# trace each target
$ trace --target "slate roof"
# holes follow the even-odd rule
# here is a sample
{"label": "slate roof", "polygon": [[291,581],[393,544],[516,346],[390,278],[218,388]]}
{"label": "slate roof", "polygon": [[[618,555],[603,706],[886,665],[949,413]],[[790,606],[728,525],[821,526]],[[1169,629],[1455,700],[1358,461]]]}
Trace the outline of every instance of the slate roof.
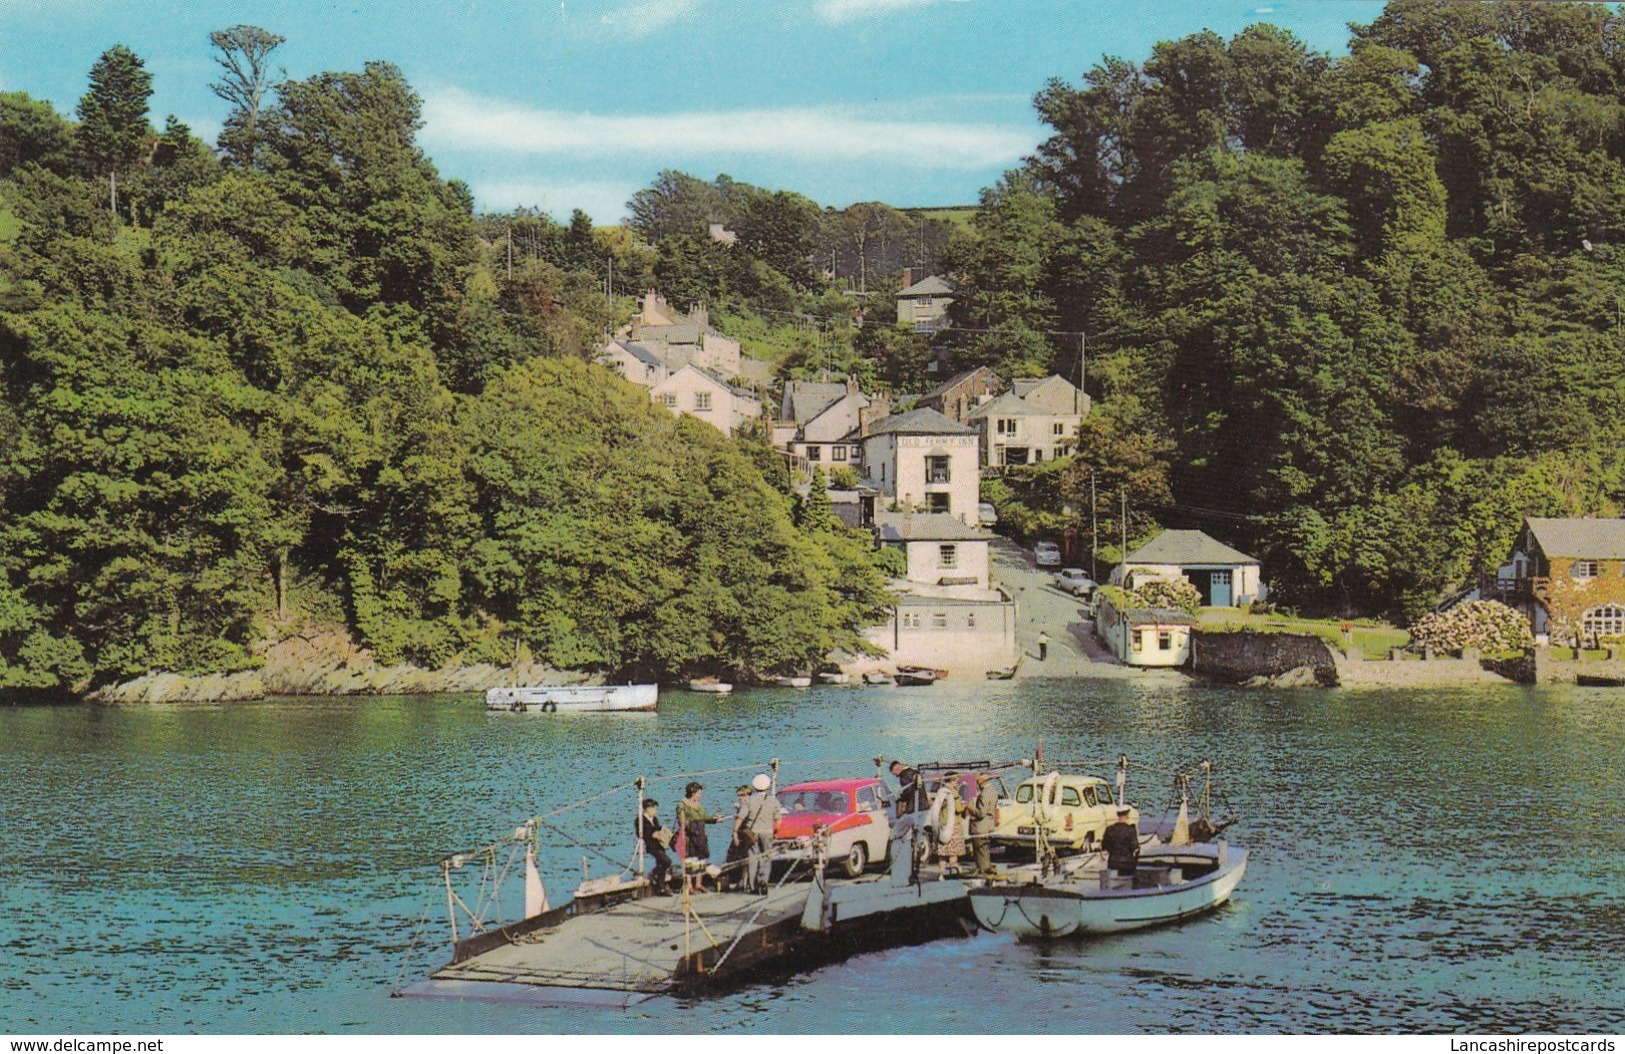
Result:
{"label": "slate roof", "polygon": [[1257,564],[1256,559],[1220,542],[1200,530],[1167,530],[1129,555],[1125,562],[1129,564],[1135,563],[1177,565],[1204,564]]}
{"label": "slate roof", "polygon": [[649,325],[639,324],[638,335],[640,339],[648,339],[670,344],[699,344],[701,340],[701,327],[694,323],[681,323],[673,325]]}
{"label": "slate roof", "polygon": [[946,513],[937,512],[889,513],[875,515],[875,526],[882,542],[932,541],[989,541],[991,536],[988,532],[968,526],[958,519]]}
{"label": "slate roof", "polygon": [[638,342],[618,341],[613,342],[639,361],[654,367],[664,367],[664,361],[652,351]]}
{"label": "slate roof", "polygon": [[1625,518],[1531,518],[1526,519],[1526,525],[1546,557],[1554,556],[1599,559],[1625,559]]}
{"label": "slate roof", "polygon": [[996,416],[1053,416],[1047,411],[1029,404],[1013,392],[1007,392],[976,408],[967,415],[968,419],[978,419]]}
{"label": "slate roof", "polygon": [[974,430],[953,420],[932,408],[917,408],[906,413],[891,415],[876,422],[870,428],[870,436],[889,434],[916,434],[975,435]]}
{"label": "slate roof", "polygon": [[999,383],[998,377],[986,366],[982,366],[969,370],[963,371],[951,377],[946,381],[931,390],[922,397],[923,400],[939,399],[944,397],[953,388],[980,372],[988,372],[991,383]]}
{"label": "slate roof", "polygon": [[844,383],[831,383],[791,380],[785,385],[785,401],[789,412],[784,416],[800,425],[808,423],[846,395],[848,390]]}
{"label": "slate roof", "polygon": [[899,298],[920,296],[931,296],[952,295],[957,291],[957,287],[949,280],[942,276],[934,275],[925,278],[901,290],[898,295]]}

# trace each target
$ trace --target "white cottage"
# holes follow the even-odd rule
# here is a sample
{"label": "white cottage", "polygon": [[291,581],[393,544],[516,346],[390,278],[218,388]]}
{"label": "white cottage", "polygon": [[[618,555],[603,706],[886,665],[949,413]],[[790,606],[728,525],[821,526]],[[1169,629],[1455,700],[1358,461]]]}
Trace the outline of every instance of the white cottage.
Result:
{"label": "white cottage", "polygon": [[945,513],[971,526],[977,525],[980,479],[978,439],[974,430],[926,407],[876,420],[863,440],[863,462],[869,481],[903,508]]}
{"label": "white cottage", "polygon": [[1246,606],[1263,597],[1258,560],[1226,545],[1199,530],[1166,530],[1132,553],[1112,571],[1111,582],[1128,590],[1149,579],[1187,580],[1201,593],[1203,606]]}
{"label": "white cottage", "polygon": [[731,434],[746,423],[761,417],[762,404],[754,393],[731,385],[708,371],[689,365],[681,368],[650,390],[652,402],[670,410],[700,418],[726,434]]}

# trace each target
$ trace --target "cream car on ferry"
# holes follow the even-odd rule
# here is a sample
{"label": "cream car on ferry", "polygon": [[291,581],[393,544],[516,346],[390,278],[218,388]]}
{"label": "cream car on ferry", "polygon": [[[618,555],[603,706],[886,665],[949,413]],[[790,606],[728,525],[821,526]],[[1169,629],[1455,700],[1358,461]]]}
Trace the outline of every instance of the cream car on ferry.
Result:
{"label": "cream car on ferry", "polygon": [[[1052,772],[1046,775],[1029,778],[1017,786],[1012,802],[1001,805],[992,840],[1016,850],[1033,850],[1037,844],[1040,825],[1050,846],[1058,852],[1075,852],[1098,846],[1107,826],[1116,821],[1117,804],[1113,797],[1111,785],[1099,777]],[[1139,813],[1131,808],[1129,822],[1138,824]]]}

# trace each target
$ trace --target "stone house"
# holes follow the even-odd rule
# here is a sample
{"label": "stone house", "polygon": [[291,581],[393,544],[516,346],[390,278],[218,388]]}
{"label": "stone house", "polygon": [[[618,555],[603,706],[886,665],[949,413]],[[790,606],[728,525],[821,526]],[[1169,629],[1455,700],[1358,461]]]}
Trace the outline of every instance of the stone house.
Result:
{"label": "stone house", "polygon": [[660,358],[673,374],[686,365],[693,365],[729,379],[739,376],[742,368],[741,346],[737,340],[727,337],[709,325],[708,308],[698,307],[687,313],[679,312],[653,290],[647,290],[640,313],[634,317],[629,336],[630,340],[641,344]]}
{"label": "stone house", "polygon": [[1625,640],[1625,518],[1533,518],[1526,519],[1514,543],[1509,558],[1482,592],[1522,611],[1530,619],[1533,632],[1563,645],[1578,641],[1586,646]]}
{"label": "stone house", "polygon": [[1133,552],[1111,572],[1111,584],[1130,590],[1147,579],[1187,580],[1201,593],[1203,605],[1217,607],[1246,606],[1263,597],[1259,561],[1197,530],[1167,530]]}
{"label": "stone house", "polygon": [[989,548],[990,533],[942,513],[904,513],[876,512],[875,533],[879,545],[903,550],[907,561],[907,581],[919,584],[967,591],[985,591],[991,588]]}
{"label": "stone house", "polygon": [[977,524],[980,487],[978,442],[975,431],[929,408],[917,408],[906,413],[888,416],[875,422],[863,438],[863,460],[868,482],[903,508],[946,513],[973,527]]}
{"label": "stone house", "polygon": [[816,466],[827,474],[837,467],[851,467],[862,477],[864,471],[862,439],[869,425],[889,414],[888,396],[864,394],[850,377],[845,383],[828,383],[791,380],[786,382],[780,409],[780,419],[773,424],[773,437],[776,446],[787,454],[796,468],[808,472]]}
{"label": "stone house", "polygon": [[645,388],[653,388],[669,376],[669,371],[664,361],[650,349],[639,343],[627,340],[611,340],[600,352],[597,361],[616,370],[626,379]]}
{"label": "stone house", "polygon": [[1118,598],[1108,594],[1102,598],[1096,617],[1097,632],[1119,661],[1127,665],[1176,667],[1185,665],[1190,658],[1191,635],[1197,623],[1194,617],[1183,611],[1165,608],[1148,608],[1120,605]]}
{"label": "stone house", "polygon": [[1003,380],[989,367],[983,366],[957,374],[926,393],[918,402],[918,406],[934,409],[955,421],[967,424],[971,411],[1002,393],[1006,389]]}
{"label": "stone house", "polygon": [[1089,397],[1063,378],[1055,375],[1041,380],[1019,379],[1013,382],[1011,389],[971,411],[966,422],[979,433],[982,463],[990,468],[1034,464],[1062,456],[1076,447],[1083,418],[1089,411]]}
{"label": "stone house", "polygon": [[912,272],[905,271],[904,288],[897,294],[896,315],[898,325],[911,325],[916,332],[932,333],[948,324],[947,312],[955,297],[956,287],[951,280],[943,276],[934,275],[911,283]]}
{"label": "stone house", "polygon": [[731,385],[717,375],[692,365],[685,365],[650,390],[651,401],[675,412],[691,415],[707,422],[726,434],[732,434],[746,423],[762,417],[762,405],[758,397],[748,390]]}

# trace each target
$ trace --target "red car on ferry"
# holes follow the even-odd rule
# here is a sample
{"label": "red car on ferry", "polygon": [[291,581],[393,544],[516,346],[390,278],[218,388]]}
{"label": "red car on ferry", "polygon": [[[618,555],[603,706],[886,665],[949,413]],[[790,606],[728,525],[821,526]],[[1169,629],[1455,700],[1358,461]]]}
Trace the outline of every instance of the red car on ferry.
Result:
{"label": "red car on ferry", "polygon": [[827,860],[850,877],[858,877],[871,865],[886,862],[890,842],[892,793],[883,781],[873,777],[804,781],[781,788],[777,796],[784,812],[775,829],[774,858],[789,861],[812,859],[814,834],[822,827],[828,830]]}

